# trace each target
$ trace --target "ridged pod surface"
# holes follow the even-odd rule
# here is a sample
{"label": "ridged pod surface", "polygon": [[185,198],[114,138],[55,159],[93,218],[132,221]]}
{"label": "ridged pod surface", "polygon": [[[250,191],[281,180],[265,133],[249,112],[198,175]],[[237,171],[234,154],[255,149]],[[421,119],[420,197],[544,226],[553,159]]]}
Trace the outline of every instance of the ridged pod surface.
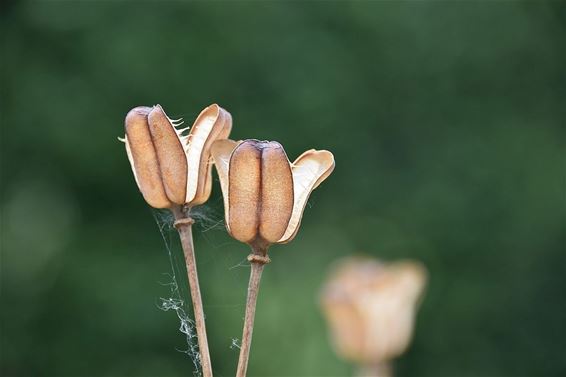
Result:
{"label": "ridged pod surface", "polygon": [[289,163],[282,146],[275,142],[263,142],[255,140],[248,140],[239,145],[234,151],[230,162],[228,199],[229,209],[229,220],[232,236],[242,242],[251,243],[257,239],[261,239],[269,243],[275,242],[284,234],[292,213],[293,203],[292,175]]}

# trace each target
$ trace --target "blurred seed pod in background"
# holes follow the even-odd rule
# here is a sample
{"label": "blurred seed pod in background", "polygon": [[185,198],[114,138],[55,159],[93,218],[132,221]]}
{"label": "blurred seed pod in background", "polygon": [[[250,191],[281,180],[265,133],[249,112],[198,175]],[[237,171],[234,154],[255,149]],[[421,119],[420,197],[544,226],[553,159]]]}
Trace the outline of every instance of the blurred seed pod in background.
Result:
{"label": "blurred seed pod in background", "polygon": [[323,287],[320,298],[322,310],[327,322],[333,347],[339,357],[358,366],[361,375],[366,376],[382,377],[391,375],[390,361],[405,352],[411,340],[417,311],[427,282],[428,274],[423,264],[417,261],[405,260],[387,263],[372,258],[350,257],[337,261],[333,266]]}

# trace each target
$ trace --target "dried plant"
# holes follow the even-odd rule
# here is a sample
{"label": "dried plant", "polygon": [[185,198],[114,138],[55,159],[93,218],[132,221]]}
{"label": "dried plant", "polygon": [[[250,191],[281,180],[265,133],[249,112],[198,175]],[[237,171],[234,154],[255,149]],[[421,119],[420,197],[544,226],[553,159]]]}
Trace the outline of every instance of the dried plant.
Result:
{"label": "dried plant", "polygon": [[390,362],[406,350],[411,340],[417,308],[423,294],[427,279],[426,268],[419,262],[407,260],[390,263],[385,263],[369,258],[352,257],[338,261],[330,273],[321,293],[321,305],[328,324],[334,349],[341,358],[358,365],[361,377],[388,377],[392,375]]}
{"label": "dried plant", "polygon": [[246,374],[251,343],[257,298],[263,268],[270,260],[267,254],[271,244],[290,242],[297,233],[308,197],[312,191],[331,174],[335,165],[332,152],[311,150],[304,153],[291,164],[283,148],[279,143],[254,140],[239,142],[228,140],[219,140],[212,145],[212,153],[220,179],[224,200],[225,216],[227,229],[231,236],[240,241],[250,245],[252,251],[248,258],[251,263],[251,268],[241,348],[236,377],[244,377]]}
{"label": "dried plant", "polygon": [[125,121],[125,143],[128,156],[136,182],[146,202],[154,208],[166,208],[171,210],[175,217],[174,227],[178,230],[184,252],[197,332],[201,366],[204,377],[213,377],[205,325],[205,321],[196,265],[192,235],[192,226],[194,222],[190,215],[191,208],[207,201],[210,195],[212,186],[212,165],[210,161],[210,149],[213,142],[228,137],[232,127],[232,116],[224,109],[215,104],[203,109],[186,135],[187,128],[178,129],[182,122],[170,120],[159,104],[153,107],[136,107],[127,114]]}
{"label": "dried plant", "polygon": [[213,157],[220,179],[224,202],[227,230],[234,238],[249,245],[252,251],[248,258],[252,266],[249,284],[242,341],[237,373],[237,377],[244,377],[246,373],[251,343],[257,298],[263,266],[271,261],[267,254],[271,244],[289,242],[296,236],[309,195],[317,186],[331,174],[335,165],[332,153],[325,151],[308,150],[291,163],[280,143],[249,140],[238,142],[227,139],[232,128],[232,117],[227,111],[216,105],[209,106],[199,115],[189,133],[185,135],[186,129],[178,129],[179,123],[168,118],[160,105],[152,107],[135,107],[126,116],[124,141],[136,182],[146,202],[152,207],[170,209],[175,217],[175,227],[179,233],[184,251],[197,331],[201,365],[205,377],[212,377],[212,372],[204,316],[193,247],[191,208],[205,202],[210,196],[212,184],[211,167]]}

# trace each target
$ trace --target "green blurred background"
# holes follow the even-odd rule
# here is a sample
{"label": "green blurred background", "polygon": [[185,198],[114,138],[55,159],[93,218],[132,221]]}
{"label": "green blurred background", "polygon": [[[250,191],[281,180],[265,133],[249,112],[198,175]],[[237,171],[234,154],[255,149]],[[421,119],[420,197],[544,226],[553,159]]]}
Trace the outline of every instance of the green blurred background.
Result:
{"label": "green blurred background", "polygon": [[[136,188],[120,137],[126,112],[136,105],[162,104],[172,117],[184,117],[189,125],[204,106],[217,101],[234,115],[233,139],[255,138],[281,141],[292,159],[310,147],[334,151],[337,163],[335,173],[312,195],[298,236],[290,245],[273,247],[260,294],[249,376],[348,376],[353,368],[333,355],[316,299],[328,267],[335,258],[359,252],[386,259],[415,258],[425,262],[432,277],[421,309],[412,348],[395,363],[397,376],[566,376],[566,284],[565,231],[566,7],[564,2],[466,1],[236,2],[172,1],[163,2],[27,1],[1,3],[2,69],[1,96],[1,376],[191,376],[193,362],[180,351],[186,345],[175,314],[159,310],[159,297],[168,297],[167,274],[172,270],[155,218]],[[222,225],[222,204],[216,179],[212,199],[200,212],[195,241],[215,375],[233,376],[239,350],[229,348],[233,338],[240,338],[249,267],[243,266],[248,248],[228,237]]]}

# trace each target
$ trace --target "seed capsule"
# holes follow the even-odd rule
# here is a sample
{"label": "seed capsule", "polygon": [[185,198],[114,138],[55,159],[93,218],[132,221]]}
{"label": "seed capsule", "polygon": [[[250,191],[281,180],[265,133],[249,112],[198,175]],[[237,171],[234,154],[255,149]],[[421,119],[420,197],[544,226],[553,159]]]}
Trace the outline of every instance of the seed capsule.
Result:
{"label": "seed capsule", "polygon": [[131,110],[126,117],[125,124],[126,135],[124,139],[129,160],[138,186],[148,204],[156,208],[169,208],[175,205],[187,205],[192,206],[204,203],[209,198],[212,186],[210,149],[213,142],[228,137],[232,126],[232,116],[225,110],[215,104],[204,109],[197,118],[188,135],[184,135],[185,129],[178,129],[181,123],[170,120],[160,105],[149,107],[137,107]]}
{"label": "seed capsule", "polygon": [[220,179],[223,192],[226,222],[229,233],[239,241],[253,245],[264,247],[269,244],[289,242],[296,235],[307,199],[311,191],[319,185],[334,170],[334,158],[330,152],[310,150],[301,155],[293,164],[290,163],[282,146],[276,142],[249,140],[242,142],[236,142],[229,140],[219,140],[213,144],[212,153]]}

